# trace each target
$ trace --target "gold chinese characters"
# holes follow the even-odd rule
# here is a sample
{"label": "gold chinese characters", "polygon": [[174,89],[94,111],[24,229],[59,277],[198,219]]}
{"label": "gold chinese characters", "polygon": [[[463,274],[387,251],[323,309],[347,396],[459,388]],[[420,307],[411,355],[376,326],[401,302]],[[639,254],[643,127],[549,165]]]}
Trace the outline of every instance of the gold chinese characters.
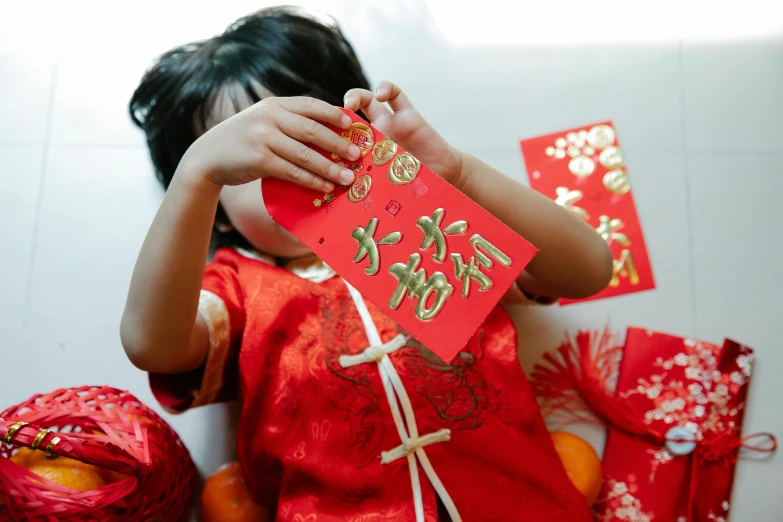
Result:
{"label": "gold chinese characters", "polygon": [[347,199],[351,202],[355,203],[364,200],[368,195],[372,186],[372,180],[371,176],[365,174],[355,179],[348,192]]}
{"label": "gold chinese characters", "polygon": [[569,161],[568,169],[575,175],[580,176],[589,176],[595,171],[595,163],[593,159],[584,155],[575,157]]}
{"label": "gold chinese characters", "polygon": [[596,125],[589,130],[586,137],[588,145],[596,149],[603,149],[612,145],[615,140],[615,133],[611,126],[605,125]]}
{"label": "gold chinese characters", "polygon": [[379,245],[391,245],[399,243],[402,239],[402,234],[399,232],[393,232],[385,235],[376,243],[374,237],[379,219],[373,216],[365,228],[361,227],[356,227],[351,235],[358,243],[358,249],[353,261],[355,263],[361,262],[365,257],[369,257],[369,265],[365,270],[366,274],[372,276],[377,274],[380,268]]}
{"label": "gold chinese characters", "polygon": [[410,183],[415,179],[419,172],[422,164],[413,156],[406,152],[402,152],[394,158],[389,169],[389,180],[396,185],[404,185]]}
{"label": "gold chinese characters", "polygon": [[360,149],[362,158],[367,155],[373,147],[374,143],[373,133],[369,126],[361,122],[357,122],[352,124],[350,128],[341,135]]}
{"label": "gold chinese characters", "polygon": [[586,210],[580,207],[575,206],[574,204],[583,198],[583,193],[578,190],[570,190],[566,187],[556,187],[556,196],[555,203],[565,208],[575,214],[583,220],[587,220],[589,216]]}
{"label": "gold chinese characters", "polygon": [[[631,251],[627,248],[623,248],[618,259],[613,260],[613,275],[609,285],[611,287],[617,287],[620,283],[620,277],[628,278],[628,282],[632,285],[639,285],[639,277],[635,265]],[[616,242],[623,247],[630,247],[631,242],[627,235],[618,231],[624,226],[624,222],[618,218],[613,219],[605,215],[599,217],[600,225],[596,228],[596,232],[609,244]]]}
{"label": "gold chinese characters", "polygon": [[388,162],[397,152],[397,144],[387,137],[384,138],[375,145],[372,155],[372,161],[374,165],[381,166]]}
{"label": "gold chinese characters", "polygon": [[625,161],[621,149],[618,147],[609,147],[600,152],[599,159],[600,163],[605,167],[609,169],[619,169],[625,165]]}
{"label": "gold chinese characters", "polygon": [[620,282],[620,277],[627,277],[630,284],[635,285],[639,284],[639,278],[631,252],[627,249],[623,249],[619,258],[619,259],[613,261],[613,275],[609,285],[611,287],[618,287]]}
{"label": "gold chinese characters", "polygon": [[[418,250],[423,252],[434,248],[431,258],[437,263],[443,263],[450,258],[453,264],[453,276],[462,283],[462,298],[470,297],[471,281],[477,281],[479,291],[487,291],[493,287],[494,283],[486,272],[492,269],[495,261],[504,267],[511,267],[512,259],[480,234],[473,234],[469,240],[473,255],[466,260],[461,253],[448,253],[447,237],[464,235],[470,226],[465,220],[457,220],[446,226],[441,226],[446,210],[438,207],[430,216],[422,216],[417,221],[417,225],[424,235]],[[393,310],[399,308],[406,297],[416,300],[414,314],[418,319],[426,321],[436,317],[452,294],[454,288],[445,274],[438,270],[428,276],[426,268],[421,267],[422,254],[415,252],[408,255],[407,261],[392,263],[387,272],[397,280],[397,286],[388,303]],[[369,265],[364,270],[367,275],[374,276],[380,272],[380,261],[379,246],[384,245],[397,245],[402,239],[402,234],[396,231],[388,233],[376,242],[374,238],[379,221],[378,217],[372,217],[366,227],[357,227],[351,234],[359,245],[353,260],[356,264],[369,257]]]}
{"label": "gold chinese characters", "polygon": [[627,173],[622,169],[614,169],[616,170],[611,170],[604,175],[603,180],[604,187],[611,192],[618,195],[626,194],[631,188]]}

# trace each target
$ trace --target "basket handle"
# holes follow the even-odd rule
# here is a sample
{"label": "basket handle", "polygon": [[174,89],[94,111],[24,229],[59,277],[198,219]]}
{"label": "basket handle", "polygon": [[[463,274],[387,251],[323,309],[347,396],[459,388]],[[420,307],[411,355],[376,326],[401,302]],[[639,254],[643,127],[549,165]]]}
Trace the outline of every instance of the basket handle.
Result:
{"label": "basket handle", "polygon": [[82,462],[141,479],[148,477],[152,472],[151,466],[140,461],[118,446],[110,442],[101,442],[83,437],[76,433],[67,434],[49,431],[38,426],[21,421],[17,422],[9,421],[0,418],[0,439],[7,445],[14,445],[27,447],[33,450],[44,451],[47,457],[54,456],[63,456]]}

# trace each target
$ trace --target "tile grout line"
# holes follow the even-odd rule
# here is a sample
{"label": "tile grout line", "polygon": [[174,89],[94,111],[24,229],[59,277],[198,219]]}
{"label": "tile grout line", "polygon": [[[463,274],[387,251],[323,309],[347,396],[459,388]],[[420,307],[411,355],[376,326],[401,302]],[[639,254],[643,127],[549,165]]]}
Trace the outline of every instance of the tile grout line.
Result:
{"label": "tile grout line", "polygon": [[692,335],[698,338],[697,325],[696,288],[695,283],[695,259],[693,237],[691,193],[689,171],[687,129],[685,81],[684,60],[684,43],[681,38],[679,42],[678,65],[680,77],[680,88],[681,120],[682,134],[681,138],[683,153],[683,167],[685,180],[686,213],[688,246],[689,276],[692,316]]}
{"label": "tile grout line", "polygon": [[46,174],[48,169],[48,160],[52,129],[53,110],[57,77],[57,63],[55,62],[52,67],[52,77],[49,98],[49,105],[46,125],[43,143],[43,155],[37,193],[37,199],[35,205],[35,215],[32,233],[32,242],[29,260],[28,274],[26,284],[23,308],[22,335],[26,335],[28,320],[27,313],[32,287],[34,262],[36,255],[36,246],[40,223]]}

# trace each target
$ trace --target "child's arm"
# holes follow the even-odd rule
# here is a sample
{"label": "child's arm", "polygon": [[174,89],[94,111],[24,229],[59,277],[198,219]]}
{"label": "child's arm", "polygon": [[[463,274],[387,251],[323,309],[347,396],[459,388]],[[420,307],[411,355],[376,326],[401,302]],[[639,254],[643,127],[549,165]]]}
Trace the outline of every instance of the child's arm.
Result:
{"label": "child's arm", "polygon": [[389,82],[381,82],[375,95],[365,90],[355,89],[346,94],[345,107],[354,110],[361,108],[375,126],[400,144],[449,182],[536,246],[539,251],[520,278],[519,283],[526,292],[549,297],[585,297],[600,291],[608,284],[612,274],[612,257],[608,246],[592,228],[544,196],[527,187],[516,182],[472,156],[454,149],[425,121],[397,86]]}
{"label": "child's arm", "polygon": [[127,355],[138,368],[154,373],[176,373],[194,369],[204,364],[208,351],[208,332],[206,323],[197,311],[212,227],[223,185],[239,185],[269,176],[287,179],[303,185],[329,192],[336,183],[346,184],[353,180],[353,173],[316,154],[301,142],[308,142],[352,160],[359,158],[360,150],[315,120],[327,122],[339,128],[347,128],[351,121],[337,108],[312,98],[268,98],[216,126],[202,136],[192,145],[183,158],[145,240],[136,264],[121,325],[121,339]]}
{"label": "child's arm", "polygon": [[518,282],[526,292],[547,297],[586,297],[601,291],[610,281],[612,274],[612,258],[610,249],[602,238],[590,227],[573,214],[539,193],[513,180],[469,154],[462,153],[463,162],[460,175],[455,182],[455,186],[538,248],[539,252],[525,269]]}

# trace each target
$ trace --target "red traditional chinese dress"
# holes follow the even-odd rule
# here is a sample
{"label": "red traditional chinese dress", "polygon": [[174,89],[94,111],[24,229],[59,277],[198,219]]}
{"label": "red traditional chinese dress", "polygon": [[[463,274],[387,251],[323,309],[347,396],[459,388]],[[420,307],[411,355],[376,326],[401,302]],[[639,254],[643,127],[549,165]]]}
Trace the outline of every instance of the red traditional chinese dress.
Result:
{"label": "red traditional chinese dress", "polygon": [[219,251],[206,269],[199,309],[209,327],[211,348],[203,369],[179,375],[150,375],[152,388],[161,405],[175,411],[236,397],[242,406],[237,436],[238,457],[255,500],[277,514],[277,520],[296,522],[426,520],[584,522],[592,520],[585,500],[571,484],[554,449],[535,399],[517,359],[516,329],[503,309],[497,306],[451,364],[444,363],[411,338],[324,265],[283,269],[247,252],[227,249]]}

